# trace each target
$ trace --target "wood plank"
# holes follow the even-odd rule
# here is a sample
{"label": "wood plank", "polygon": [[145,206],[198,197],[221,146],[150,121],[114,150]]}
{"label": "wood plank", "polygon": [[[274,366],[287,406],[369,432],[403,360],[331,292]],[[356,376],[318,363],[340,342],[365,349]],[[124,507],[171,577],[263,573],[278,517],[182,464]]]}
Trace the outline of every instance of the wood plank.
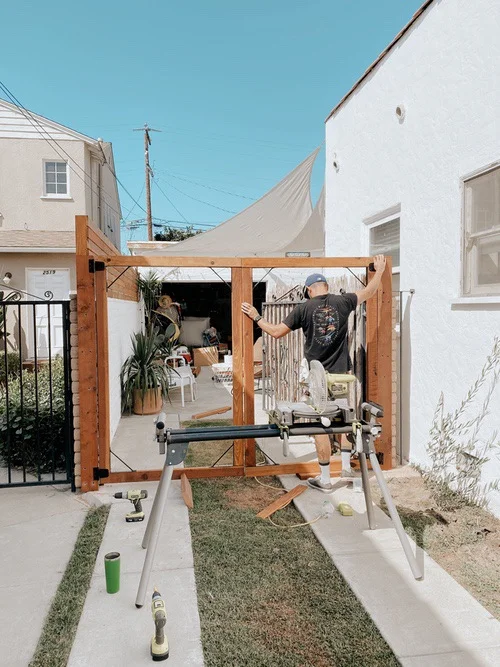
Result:
{"label": "wood plank", "polygon": [[100,271],[95,273],[96,305],[96,334],[97,356],[97,390],[98,412],[98,449],[99,467],[109,470],[111,466],[110,461],[110,407],[109,384],[109,367],[108,344],[109,340],[108,323],[108,308],[106,286],[106,271]]}
{"label": "wood plank", "polygon": [[[244,425],[244,395],[243,391],[244,383],[243,347],[244,343],[243,336],[243,314],[241,310],[243,284],[242,283],[242,269],[233,267],[231,271],[231,286],[232,342],[233,372],[232,376],[233,398],[233,425]],[[243,441],[238,440],[234,442],[233,451],[233,462],[234,466],[240,466],[244,465],[245,455],[245,447]]]}
{"label": "wood plank", "polygon": [[377,402],[384,407],[384,417],[379,421],[382,425],[382,433],[380,438],[376,440],[376,449],[384,455],[383,463],[381,467],[386,470],[391,469],[393,465],[392,456],[392,341],[393,334],[392,321],[392,309],[393,305],[392,292],[392,258],[387,256],[387,264],[382,279],[381,285],[382,289],[379,301],[378,320],[378,398]]}
{"label": "wood plank", "polygon": [[186,505],[189,509],[193,509],[194,504],[191,486],[188,478],[186,474],[181,474],[180,478],[181,480],[181,493],[184,501]]}
{"label": "wood plank", "polygon": [[258,268],[277,268],[281,267],[292,268],[310,268],[314,269],[333,268],[366,268],[373,261],[373,257],[315,257],[311,258],[285,257],[264,258],[250,257],[241,258],[243,267]]}
{"label": "wood plank", "polygon": [[282,257],[268,258],[246,257],[202,257],[136,256],[114,255],[110,253],[105,253],[97,258],[109,266],[158,267],[221,267],[271,268],[276,267],[299,268],[359,268],[366,268],[373,261],[373,257],[318,257],[314,258]]}
{"label": "wood plank", "polygon": [[96,258],[110,266],[152,267],[226,267],[228,268],[241,266],[241,259],[232,257],[219,258],[217,257],[179,257],[157,256],[146,257],[144,256],[113,256],[107,255]]}
{"label": "wood plank", "polygon": [[[254,325],[251,319],[241,313],[241,302],[253,303],[253,292],[252,269],[248,268],[241,269],[242,288],[241,291],[241,300],[239,308],[239,315],[242,321],[243,363],[243,406],[244,424],[254,424],[255,420],[254,387],[254,352],[253,347],[254,343],[253,338]],[[254,439],[246,439],[241,442],[245,452],[245,465],[250,466],[256,466],[256,444]]]}
{"label": "wood plank", "polygon": [[[317,462],[298,462],[287,464],[255,466],[257,467],[228,466],[175,468],[173,472],[173,479],[178,481],[183,473],[190,479],[201,479],[231,477],[253,477],[272,476],[284,474],[304,474],[317,475],[319,471]],[[132,472],[111,472],[106,483],[133,483],[147,481],[159,481],[162,470],[141,470]],[[332,477],[340,473],[340,464],[336,471],[331,465]]]}
{"label": "wood plank", "polygon": [[308,489],[307,485],[299,484],[292,489],[288,492],[281,496],[276,500],[258,513],[257,516],[262,519],[265,519],[272,515],[273,513],[289,504],[292,500],[300,495]]}
{"label": "wood plank", "polygon": [[[97,379],[97,357],[95,313],[94,275],[89,272],[86,238],[87,238],[87,216],[76,216],[76,231],[77,247],[80,253],[76,255],[78,343],[79,378],[79,395],[80,403],[79,410],[81,453],[81,492],[97,490],[98,484],[93,478],[93,468],[98,466]],[[85,246],[83,246],[85,235]]]}
{"label": "wood plank", "polygon": [[195,419],[199,419],[210,416],[220,414],[222,414],[231,410],[232,406],[224,406],[226,407],[217,408],[200,413],[195,414],[190,418]]}

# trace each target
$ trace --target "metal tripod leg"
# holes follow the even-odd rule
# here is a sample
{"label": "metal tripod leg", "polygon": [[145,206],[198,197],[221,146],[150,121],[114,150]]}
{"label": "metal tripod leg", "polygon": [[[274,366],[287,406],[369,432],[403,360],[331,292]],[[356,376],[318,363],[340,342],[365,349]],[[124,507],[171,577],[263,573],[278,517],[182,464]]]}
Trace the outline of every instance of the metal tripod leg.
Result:
{"label": "metal tripod leg", "polygon": [[369,455],[371,464],[374,471],[381,491],[387,506],[390,515],[409,564],[415,579],[420,580],[424,578],[422,573],[411,548],[408,538],[405,532],[395,505],[393,501],[378,461],[375,452],[371,451]]}
{"label": "metal tripod leg", "polygon": [[[165,465],[155,499],[156,506],[155,511],[151,514],[146,533],[149,530],[146,556],[142,572],[135,603],[138,608],[142,607],[145,602],[146,592],[159,537],[160,529],[173,472],[173,465]],[[146,542],[146,534],[144,540]]]}
{"label": "metal tripod leg", "polygon": [[164,482],[167,472],[168,465],[164,465],[157,490],[155,496],[149,518],[147,524],[145,532],[142,543],[142,548],[147,549],[150,537],[152,527],[154,523],[156,515],[160,506],[159,502],[160,490]]}
{"label": "metal tripod leg", "polygon": [[359,454],[359,460],[361,471],[363,488],[367,512],[367,516],[369,528],[373,531],[376,527],[371,492],[369,481],[368,470],[366,458],[366,454],[363,452]]}

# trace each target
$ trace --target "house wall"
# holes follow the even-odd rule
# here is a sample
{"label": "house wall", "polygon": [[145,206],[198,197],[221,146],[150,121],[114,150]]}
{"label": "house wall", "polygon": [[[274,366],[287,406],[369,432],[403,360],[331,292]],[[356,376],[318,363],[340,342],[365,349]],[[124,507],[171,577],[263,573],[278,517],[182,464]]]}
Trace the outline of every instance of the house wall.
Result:
{"label": "house wall", "polygon": [[[455,303],[461,292],[461,221],[462,209],[461,178],[500,159],[500,126],[497,113],[500,105],[500,41],[497,34],[500,21],[500,4],[495,0],[436,0],[326,124],[326,255],[349,256],[368,253],[368,233],[364,220],[396,205],[401,205],[401,290],[415,289],[415,295],[403,294],[403,357],[402,398],[411,462],[427,463],[426,445],[439,397],[443,391],[447,411],[456,409],[479,374],[500,329],[500,297],[495,304],[476,299],[469,303]],[[499,410],[492,409],[481,431],[483,439],[500,426]],[[500,460],[495,458],[484,468],[484,482],[500,477]],[[500,516],[500,495],[492,493],[490,507]],[[404,122],[399,122],[394,109],[402,103],[406,111]],[[491,405],[499,405],[500,390],[497,386]],[[332,168],[335,154],[340,170]]]}
{"label": "house wall", "polygon": [[[61,160],[58,152],[65,156],[60,149],[55,150],[44,139],[12,138],[0,138],[0,181],[1,185],[0,210],[3,216],[1,229],[8,231],[16,230],[73,231],[75,215],[86,213],[85,205],[85,184],[73,170],[69,169],[69,199],[54,199],[44,198],[44,183],[43,160]],[[57,141],[78,164],[83,165],[85,147],[83,141]]]}
{"label": "house wall", "polygon": [[45,253],[41,252],[21,253],[2,253],[0,248],[0,281],[7,271],[12,273],[12,278],[9,288],[0,288],[8,293],[10,288],[14,289],[17,288],[23,290],[27,289],[26,280],[26,268],[60,269],[65,268],[70,268],[70,287],[71,291],[76,290],[76,281],[75,258],[74,254],[66,253]]}
{"label": "house wall", "polygon": [[110,440],[112,441],[121,417],[121,392],[120,373],[122,365],[131,352],[131,338],[133,334],[141,330],[141,318],[140,303],[133,301],[108,298],[108,317],[110,338],[109,343],[109,376],[110,410]]}

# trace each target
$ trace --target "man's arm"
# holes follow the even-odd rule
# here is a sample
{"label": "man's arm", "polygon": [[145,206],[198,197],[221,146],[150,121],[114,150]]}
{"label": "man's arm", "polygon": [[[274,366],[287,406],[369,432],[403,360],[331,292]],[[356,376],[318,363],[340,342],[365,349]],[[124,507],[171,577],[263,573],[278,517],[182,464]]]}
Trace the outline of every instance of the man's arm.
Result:
{"label": "man's arm", "polygon": [[249,317],[254,320],[263,331],[275,338],[280,338],[289,333],[291,329],[283,323],[277,324],[273,324],[268,322],[261,317],[255,307],[248,303],[244,302],[242,305],[242,311]]}
{"label": "man's arm", "polygon": [[362,290],[355,292],[357,296],[359,305],[374,295],[377,291],[380,285],[383,273],[386,266],[386,258],[382,255],[378,255],[374,257],[375,275],[369,283]]}

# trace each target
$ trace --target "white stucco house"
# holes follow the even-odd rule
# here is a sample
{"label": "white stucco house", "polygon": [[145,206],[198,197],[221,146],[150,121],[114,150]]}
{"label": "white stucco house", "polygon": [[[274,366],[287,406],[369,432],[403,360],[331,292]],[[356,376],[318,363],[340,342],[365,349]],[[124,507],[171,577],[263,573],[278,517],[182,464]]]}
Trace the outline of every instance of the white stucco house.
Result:
{"label": "white stucco house", "polygon": [[[120,226],[121,212],[111,144],[94,139],[0,99],[0,288],[7,292],[14,287],[37,296],[50,289],[56,299],[66,299],[76,288],[75,265],[75,215],[87,215],[112,242],[116,247],[120,247]],[[7,273],[8,287],[1,287]]]}
{"label": "white stucco house", "polygon": [[[349,255],[384,253],[393,255],[395,291],[401,291],[401,443],[403,457],[421,465],[430,462],[427,444],[435,410],[442,391],[447,412],[456,410],[479,375],[500,331],[500,85],[500,3],[494,0],[428,0],[332,111],[326,120],[326,254]],[[478,449],[500,425],[500,385],[491,396],[490,412],[480,429]],[[500,458],[494,455],[483,471],[483,483],[500,478]],[[479,414],[490,378],[480,391],[469,414]],[[500,516],[500,494],[491,491],[490,508]]]}

